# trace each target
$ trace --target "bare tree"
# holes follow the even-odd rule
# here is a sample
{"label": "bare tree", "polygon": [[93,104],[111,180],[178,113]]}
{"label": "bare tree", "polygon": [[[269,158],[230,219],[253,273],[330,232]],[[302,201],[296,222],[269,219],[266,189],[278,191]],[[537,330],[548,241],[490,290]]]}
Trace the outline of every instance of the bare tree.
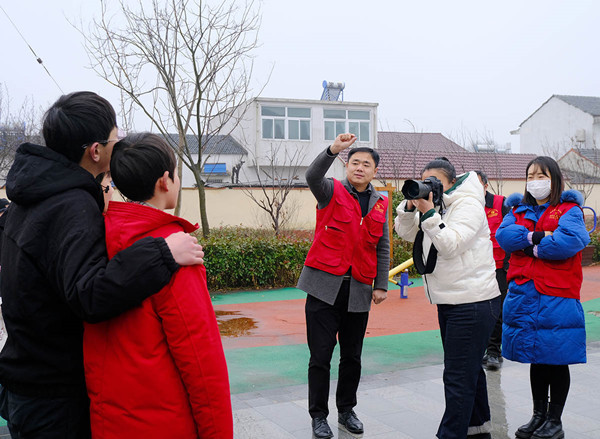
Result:
{"label": "bare tree", "polygon": [[304,161],[304,153],[299,149],[283,148],[280,143],[276,145],[271,144],[270,150],[266,156],[262,158],[253,157],[253,163],[258,181],[256,185],[260,190],[258,196],[252,189],[252,183],[242,189],[247,196],[261,209],[269,216],[272,228],[277,236],[292,219],[297,212],[297,206],[289,203],[288,197],[299,180],[300,169]]}
{"label": "bare tree", "polygon": [[34,102],[32,98],[25,98],[21,105],[13,108],[8,90],[5,84],[0,85],[0,183],[4,184],[8,171],[12,165],[17,148],[21,143],[28,142],[41,143],[40,134],[41,122],[40,111],[36,109]]}
{"label": "bare tree", "polygon": [[[207,236],[209,232],[205,192],[205,178],[202,171],[208,157],[203,153],[204,147],[216,134],[229,134],[239,123],[250,101],[251,90],[250,85],[253,68],[253,51],[258,46],[257,37],[260,24],[260,13],[253,1],[240,6],[239,2],[220,1],[214,5],[201,0],[151,0],[130,6],[123,0],[118,0],[115,14],[111,15],[105,1],[101,0],[102,8],[100,17],[92,22],[89,32],[79,28],[84,39],[91,65],[103,79],[119,89],[123,97],[122,108],[134,108],[141,111],[158,131],[169,140],[185,166],[191,170],[197,186],[203,235]],[[190,141],[190,135],[198,140],[197,149]],[[167,134],[177,133],[176,140]]]}
{"label": "bare tree", "polygon": [[[501,194],[504,183],[503,171],[500,158],[503,153],[499,152],[499,146],[491,132],[485,129],[483,132],[474,131],[470,131],[462,127],[457,134],[451,136],[450,138],[459,144],[463,145],[468,151],[468,156],[472,157],[472,160],[464,160],[456,167],[463,172],[474,171],[482,171],[488,175],[489,181],[489,187],[492,193]],[[475,169],[468,169],[474,165]],[[472,166],[467,166],[468,162]]]}

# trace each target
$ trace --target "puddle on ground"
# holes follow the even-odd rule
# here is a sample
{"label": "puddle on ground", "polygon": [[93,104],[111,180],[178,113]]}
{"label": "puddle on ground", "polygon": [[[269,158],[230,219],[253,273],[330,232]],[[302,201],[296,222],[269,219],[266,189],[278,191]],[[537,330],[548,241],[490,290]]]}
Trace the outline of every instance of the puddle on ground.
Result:
{"label": "puddle on ground", "polygon": [[253,329],[257,328],[257,322],[253,319],[246,317],[234,317],[240,315],[240,311],[215,311],[216,316],[220,332],[221,335],[225,337],[237,337],[251,335]]}

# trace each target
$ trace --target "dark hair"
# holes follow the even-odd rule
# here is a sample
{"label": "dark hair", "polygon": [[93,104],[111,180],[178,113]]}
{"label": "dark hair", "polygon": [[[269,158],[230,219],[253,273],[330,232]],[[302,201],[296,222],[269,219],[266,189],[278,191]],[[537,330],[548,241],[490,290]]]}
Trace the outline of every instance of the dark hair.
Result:
{"label": "dark hair", "polygon": [[146,201],[154,196],[155,185],[158,179],[164,175],[165,171],[169,171],[169,176],[173,181],[176,165],[176,159],[172,149],[164,138],[156,134],[146,132],[129,135],[114,145],[110,166],[111,177],[119,191],[129,199],[133,201]]}
{"label": "dark hair", "polygon": [[371,148],[367,147],[357,147],[349,150],[348,157],[348,161],[349,163],[350,159],[355,153],[360,152],[365,152],[370,153],[370,154],[374,161],[375,165],[375,167],[378,167],[379,162],[380,158],[378,152]]}
{"label": "dark hair", "polygon": [[454,167],[446,157],[438,157],[428,163],[424,168],[421,173],[422,175],[426,170],[433,169],[437,169],[441,170],[450,182],[454,181],[456,177],[456,172]]}
{"label": "dark hair", "polygon": [[[527,179],[528,172],[531,166],[536,165],[546,176],[550,177],[551,183],[551,190],[549,200],[550,205],[558,205],[560,202],[562,193],[564,190],[564,179],[558,163],[550,157],[546,156],[538,156],[529,162],[526,168],[525,178]],[[537,201],[525,188],[524,199],[523,197],[524,203],[532,205],[537,205]]]}
{"label": "dark hair", "polygon": [[483,171],[477,170],[476,173],[480,178],[484,185],[487,184],[488,184],[488,178],[487,176]]}
{"label": "dark hair", "polygon": [[47,147],[65,156],[76,164],[80,162],[84,153],[83,146],[92,143],[107,140],[111,132],[117,125],[115,112],[112,106],[107,100],[92,92],[84,91],[61,96],[45,113],[42,132]]}

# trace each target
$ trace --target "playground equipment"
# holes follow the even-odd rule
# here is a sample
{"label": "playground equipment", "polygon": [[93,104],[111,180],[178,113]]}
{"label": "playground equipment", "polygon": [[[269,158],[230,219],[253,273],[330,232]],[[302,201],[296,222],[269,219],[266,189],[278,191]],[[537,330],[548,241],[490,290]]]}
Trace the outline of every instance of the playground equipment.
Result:
{"label": "playground equipment", "polygon": [[597,217],[596,213],[593,208],[585,206],[583,206],[582,209],[587,209],[591,211],[593,216],[593,226],[591,230],[587,230],[590,234],[593,233],[596,228],[597,224]]}
{"label": "playground equipment", "polygon": [[[396,284],[400,286],[400,297],[404,299],[408,297],[407,296],[404,289],[413,284],[413,282],[409,280],[408,273],[408,269],[413,263],[413,259],[411,258],[389,271],[389,281]],[[402,271],[400,278],[400,282],[397,282],[393,277]]]}

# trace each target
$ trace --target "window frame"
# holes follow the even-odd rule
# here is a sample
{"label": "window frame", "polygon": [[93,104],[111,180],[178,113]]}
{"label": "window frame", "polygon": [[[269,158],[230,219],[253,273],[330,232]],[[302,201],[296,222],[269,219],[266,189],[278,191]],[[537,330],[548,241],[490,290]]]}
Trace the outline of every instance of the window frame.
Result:
{"label": "window frame", "polygon": [[[344,123],[344,132],[350,132],[350,123],[357,123],[358,131],[356,134],[357,138],[357,142],[364,143],[370,143],[372,138],[371,119],[372,110],[352,110],[348,109],[340,110],[334,110],[323,108],[323,119],[324,123],[323,128],[323,136],[324,140],[329,141],[334,140],[339,134],[337,130],[338,123]],[[342,119],[339,117],[326,117],[326,111],[344,111],[346,115],[346,119]],[[326,126],[327,122],[334,123],[334,129],[335,137],[331,139],[327,137],[327,130]],[[366,128],[367,134],[367,139],[363,140],[361,135],[364,128],[361,128],[361,124],[365,124],[369,124]],[[350,113],[367,113],[369,118],[358,118],[356,114],[352,115],[356,117],[350,117]]]}
{"label": "window frame", "polygon": [[[261,140],[280,140],[306,142],[312,142],[312,107],[308,107],[288,105],[260,105],[261,125]],[[285,116],[279,116],[263,115],[263,108],[283,108]],[[298,130],[298,138],[290,138],[290,122],[297,122]],[[265,120],[270,120],[272,124],[272,137],[265,137],[264,124]],[[275,137],[275,131],[276,121],[283,121],[283,137]],[[310,116],[289,116],[289,109],[298,110],[307,110],[309,115]],[[308,123],[308,139],[302,138],[303,129],[302,126],[302,122]]]}

